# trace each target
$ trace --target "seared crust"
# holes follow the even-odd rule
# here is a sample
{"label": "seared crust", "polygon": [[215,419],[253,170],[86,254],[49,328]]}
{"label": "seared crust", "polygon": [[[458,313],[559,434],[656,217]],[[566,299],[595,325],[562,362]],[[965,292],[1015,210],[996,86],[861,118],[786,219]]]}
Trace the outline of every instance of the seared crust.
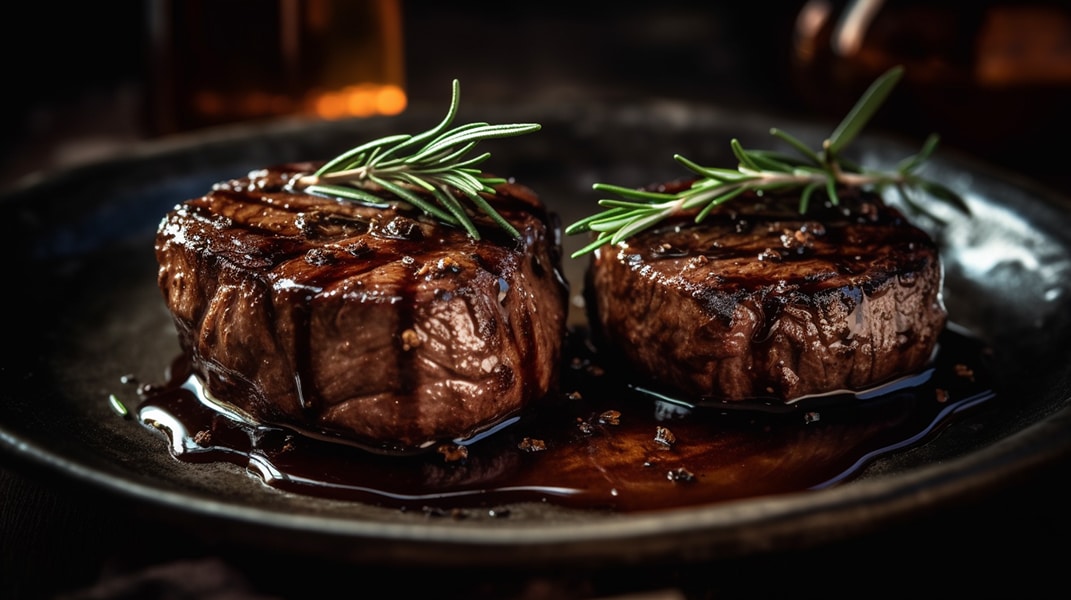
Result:
{"label": "seared crust", "polygon": [[314,164],[291,164],[252,173],[248,177],[218,184],[207,194],[179,205],[160,223],[156,243],[160,287],[177,328],[180,342],[210,397],[258,422],[287,426],[304,433],[387,451],[410,451],[442,440],[471,438],[514,414],[556,388],[566,318],[568,287],[562,276],[559,225],[532,191],[517,184],[503,184],[493,204],[522,234],[517,241],[478,217],[482,240],[471,239],[463,230],[430,221],[405,205],[385,209],[287,191],[283,186],[295,173],[312,171]]}
{"label": "seared crust", "polygon": [[593,255],[585,292],[599,347],[624,361],[628,368],[650,384],[694,398],[728,401],[771,399],[789,403],[804,396],[843,390],[861,390],[920,369],[930,361],[947,316],[941,297],[942,268],[934,241],[876,195],[845,192],[839,206],[814,207],[803,217],[798,212],[798,197],[745,196],[718,208],[700,224],[694,224],[694,214],[679,216],[616,246],[604,246]]}

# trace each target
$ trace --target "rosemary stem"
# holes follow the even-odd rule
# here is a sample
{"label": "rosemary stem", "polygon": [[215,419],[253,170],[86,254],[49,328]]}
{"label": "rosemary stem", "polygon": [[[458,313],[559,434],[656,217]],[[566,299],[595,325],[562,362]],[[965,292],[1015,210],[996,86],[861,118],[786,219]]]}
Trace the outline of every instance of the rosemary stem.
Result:
{"label": "rosemary stem", "polygon": [[[344,182],[349,181],[359,181],[366,180],[372,171],[369,167],[364,166],[356,168],[332,172],[318,176],[316,183],[324,183],[340,181]],[[376,169],[377,172],[382,172],[382,169]]]}
{"label": "rosemary stem", "polygon": [[593,241],[573,254],[574,258],[594,251],[605,244],[615,244],[657,224],[659,220],[686,211],[698,210],[695,219],[699,223],[716,207],[749,191],[757,193],[799,191],[799,213],[806,213],[815,190],[823,190],[833,205],[838,204],[838,188],[896,188],[909,206],[928,213],[918,202],[907,196],[908,188],[916,188],[950,204],[967,214],[971,212],[960,195],[938,182],[925,180],[911,172],[931,155],[937,144],[937,135],[930,135],[919,153],[902,161],[898,169],[888,172],[869,172],[850,162],[841,162],[840,153],[859,133],[885,99],[902,75],[902,67],[893,67],[874,82],[828,138],[822,141],[820,151],[812,151],[797,138],[776,128],[771,133],[794,148],[800,156],[789,156],[779,152],[746,150],[735,138],[730,143],[738,162],[736,170],[704,167],[678,154],[673,158],[700,176],[690,187],[671,194],[656,193],[603,183],[594,184],[595,189],[614,193],[625,200],[599,200],[604,212],[581,219],[566,229],[568,235],[594,230],[598,234]]}
{"label": "rosemary stem", "polygon": [[511,137],[539,130],[541,125],[528,123],[497,125],[474,123],[450,128],[459,106],[459,83],[454,79],[451,103],[446,116],[437,126],[418,135],[392,135],[362,144],[330,160],[313,173],[297,175],[288,184],[289,189],[304,190],[379,208],[390,205],[381,196],[390,195],[449,225],[462,227],[474,239],[481,237],[471,215],[477,212],[484,213],[496,225],[515,237],[521,235],[492,205],[496,192],[494,186],[504,180],[487,175],[477,166],[491,155],[466,156],[478,142],[488,139]]}

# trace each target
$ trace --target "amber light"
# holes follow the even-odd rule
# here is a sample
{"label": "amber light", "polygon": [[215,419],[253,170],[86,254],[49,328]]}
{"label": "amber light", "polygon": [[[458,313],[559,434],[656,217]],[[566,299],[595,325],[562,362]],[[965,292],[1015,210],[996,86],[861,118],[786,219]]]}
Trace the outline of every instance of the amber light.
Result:
{"label": "amber light", "polygon": [[379,115],[395,115],[400,113],[407,107],[407,97],[403,89],[397,85],[359,84],[332,91],[320,93],[313,96],[309,104],[314,115],[326,119],[339,119],[349,117],[365,117]]}
{"label": "amber light", "polygon": [[976,78],[981,84],[996,87],[1008,87],[1018,85],[1067,85],[1071,80],[1071,12],[1053,7],[999,6],[989,10],[977,38],[977,57]]}

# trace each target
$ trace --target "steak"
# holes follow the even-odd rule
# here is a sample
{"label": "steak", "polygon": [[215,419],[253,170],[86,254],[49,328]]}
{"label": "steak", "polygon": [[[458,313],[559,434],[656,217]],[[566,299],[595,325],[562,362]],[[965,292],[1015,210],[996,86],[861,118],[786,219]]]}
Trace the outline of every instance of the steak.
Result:
{"label": "steak", "polygon": [[296,174],[313,172],[318,164],[293,163],[251,172],[245,177],[216,184],[206,195],[183,202],[166,215],[157,230],[158,283],[177,330],[179,342],[209,401],[250,422],[287,427],[308,436],[357,445],[387,453],[416,451],[446,440],[463,441],[490,430],[556,389],[566,321],[568,286],[562,274],[560,225],[533,191],[517,183],[501,183],[491,203],[521,234],[515,239],[481,214],[473,217],[482,239],[471,238],[464,230],[435,222],[403,202],[374,206],[291,191],[285,185]]}
{"label": "steak", "polygon": [[[942,298],[943,271],[935,241],[873,192],[844,190],[836,207],[827,201],[801,215],[796,195],[744,195],[715,209],[698,225],[694,213],[678,215],[615,246],[604,246],[594,253],[586,274],[585,296],[596,345],[621,361],[646,384],[695,400],[735,403],[747,400],[783,405],[810,395],[862,390],[923,369],[932,358],[947,318]],[[679,182],[662,187],[669,192],[690,184]]]}

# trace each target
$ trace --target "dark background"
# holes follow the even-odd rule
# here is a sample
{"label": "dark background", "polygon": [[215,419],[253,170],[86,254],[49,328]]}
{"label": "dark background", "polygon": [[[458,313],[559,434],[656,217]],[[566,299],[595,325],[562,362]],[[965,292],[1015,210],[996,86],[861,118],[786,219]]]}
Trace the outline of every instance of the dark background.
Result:
{"label": "dark background", "polygon": [[[857,95],[851,84],[821,86],[817,96],[790,61],[793,24],[803,2],[765,2],[463,3],[406,0],[403,4],[406,85],[411,105],[441,106],[453,77],[462,81],[466,102],[498,104],[614,103],[672,99],[802,118],[835,118],[837,108]],[[1067,463],[990,497],[967,503],[954,514],[920,515],[918,522],[894,531],[820,548],[803,557],[771,555],[764,560],[678,567],[662,565],[604,573],[430,572],[421,576],[435,584],[432,598],[569,598],[648,597],[662,600],[752,596],[884,596],[932,590],[1002,596],[1037,596],[1057,579],[1069,526],[1065,515],[1069,497],[1061,480]],[[244,598],[299,597],[295,582],[320,578],[359,598],[373,581],[389,595],[420,590],[407,571],[297,562],[294,558],[201,545],[156,525],[107,510],[103,500],[36,479],[33,474],[6,469],[0,471],[0,597],[133,598]],[[34,173],[86,161],[103,160],[161,136],[148,119],[152,65],[147,35],[148,2],[21,3],[4,9],[7,33],[0,37],[5,83],[5,108],[0,114],[0,185],[11,185]],[[953,103],[964,101],[963,86],[924,95],[909,82],[906,99],[876,123],[919,138],[927,131],[940,130],[948,145],[1062,191],[1069,179],[1059,150],[1068,117],[1043,108],[1054,98],[1065,98],[1071,82],[1009,90],[998,102],[980,94],[974,97],[969,121],[940,121],[926,108],[946,97]],[[977,26],[974,13],[993,3],[978,3],[948,22],[946,12],[931,13],[932,23],[944,23],[943,38],[968,48]],[[951,11],[958,3],[928,3],[936,11]],[[1016,132],[1001,139],[987,136],[992,131]],[[281,572],[305,574],[283,579]]]}
{"label": "dark background", "polygon": [[[1071,99],[1071,59],[1071,8],[1059,1],[957,3],[953,2],[885,1],[870,37],[875,48],[848,67],[818,60],[801,65],[794,50],[800,7],[824,2],[705,2],[694,0],[601,3],[533,2],[483,4],[406,0],[402,3],[405,79],[410,105],[441,105],[453,78],[462,81],[464,103],[608,103],[652,99],[670,99],[798,117],[838,119],[885,63],[897,62],[909,67],[900,88],[873,123],[920,139],[929,132],[940,133],[944,145],[1060,188],[1069,181],[1060,154],[1051,147],[1071,134],[1066,108]],[[169,4],[164,0],[122,0],[108,3],[70,3],[61,9],[45,3],[18,3],[6,9],[10,34],[0,37],[5,67],[5,109],[0,117],[0,182],[8,182],[39,168],[98,158],[162,134],[152,123],[154,79],[162,75],[150,52],[149,8]],[[1003,34],[1001,51],[1021,73],[1047,59],[1054,75],[1040,83],[1023,79],[982,88],[972,83],[976,49],[986,30]],[[1040,58],[1029,40],[1045,38],[1048,55]],[[840,15],[851,2],[832,0],[823,3]]]}
{"label": "dark background", "polygon": [[[402,4],[405,47],[405,81],[411,106],[429,103],[437,107],[448,98],[451,79],[461,80],[464,102],[515,103],[617,102],[646,98],[669,98],[799,112],[802,108],[785,88],[789,31],[799,2],[731,3],[684,1],[592,3],[566,2],[457,3],[405,0]],[[44,3],[18,3],[9,21],[22,35],[1,37],[8,91],[0,126],[3,152],[0,156],[0,176],[5,182],[39,168],[118,152],[131,143],[157,137],[149,118],[154,71],[147,28],[150,2],[123,0],[106,4],[74,2],[59,11]]]}

